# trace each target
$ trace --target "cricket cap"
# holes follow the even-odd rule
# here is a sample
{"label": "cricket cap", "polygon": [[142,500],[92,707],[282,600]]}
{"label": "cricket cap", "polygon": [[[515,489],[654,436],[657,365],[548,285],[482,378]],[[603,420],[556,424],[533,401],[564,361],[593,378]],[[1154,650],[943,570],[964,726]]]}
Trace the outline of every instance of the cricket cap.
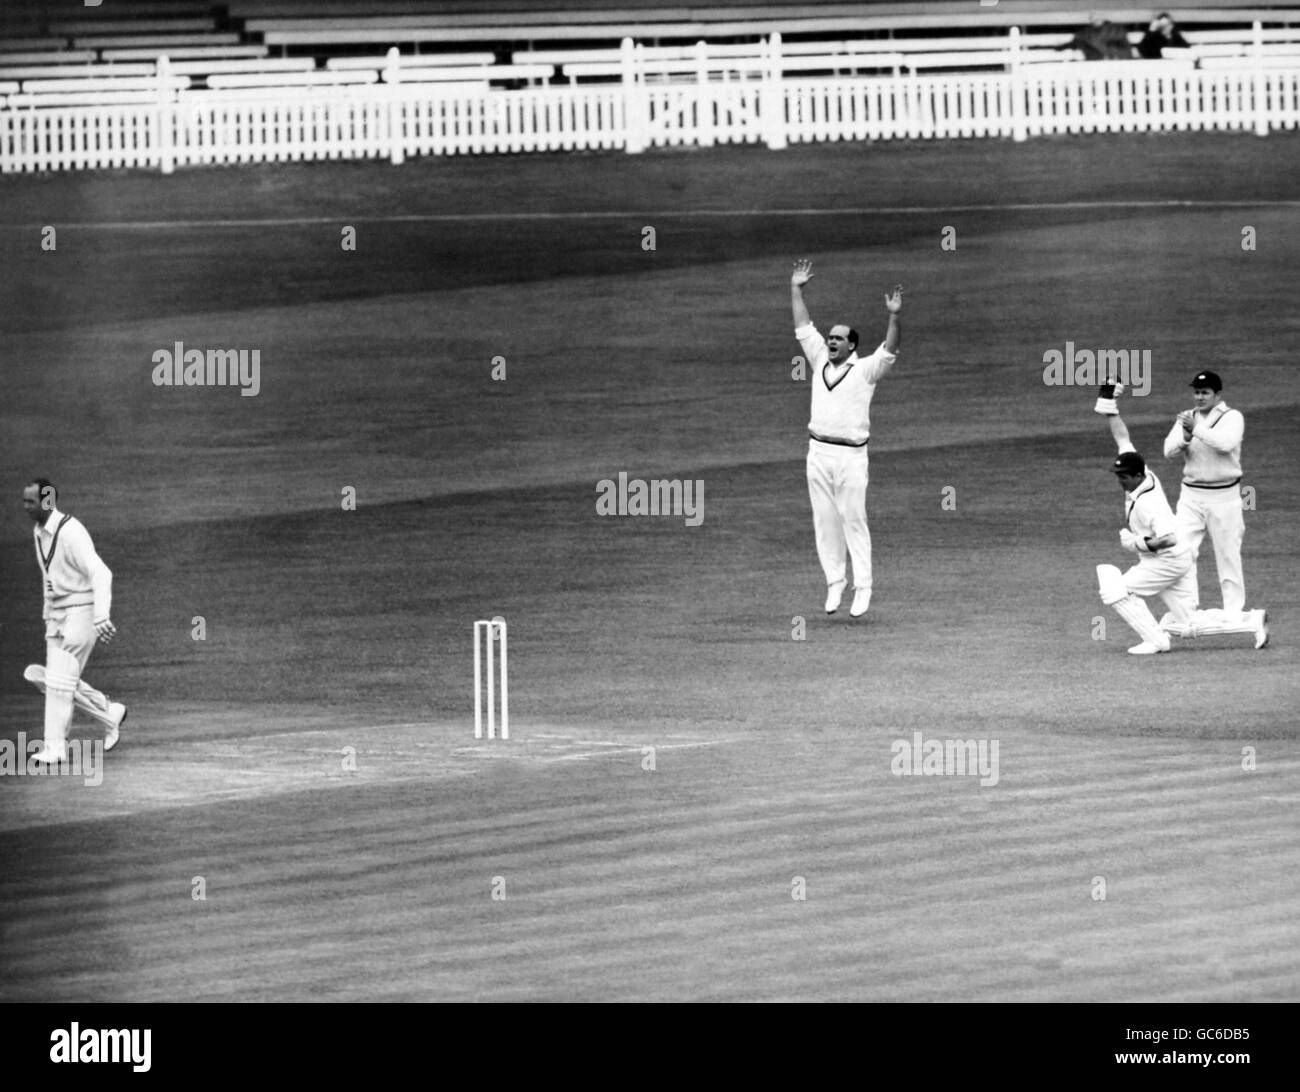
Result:
{"label": "cricket cap", "polygon": [[1118,455],[1112,466],[1113,472],[1117,474],[1136,475],[1145,475],[1145,463],[1142,456],[1137,451],[1128,451]]}
{"label": "cricket cap", "polygon": [[1223,387],[1222,381],[1218,374],[1212,371],[1202,371],[1195,376],[1189,385],[1194,388],[1210,389],[1216,392],[1220,392]]}

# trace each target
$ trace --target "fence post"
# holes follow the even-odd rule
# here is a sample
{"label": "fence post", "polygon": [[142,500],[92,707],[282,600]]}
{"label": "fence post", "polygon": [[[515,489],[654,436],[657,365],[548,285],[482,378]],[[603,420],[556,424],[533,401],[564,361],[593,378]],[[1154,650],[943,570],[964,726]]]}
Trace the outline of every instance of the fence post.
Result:
{"label": "fence post", "polygon": [[644,91],[638,70],[635,47],[631,38],[624,38],[621,43],[622,86],[625,127],[625,151],[630,154],[642,153],[647,145],[648,119],[645,115]]}
{"label": "fence post", "polygon": [[388,89],[385,99],[387,104],[387,137],[390,148],[390,160],[393,165],[402,165],[404,161],[403,133],[399,118],[400,72],[400,51],[395,45],[387,51],[384,72],[384,79]]}
{"label": "fence post", "polygon": [[787,147],[782,60],[782,38],[780,32],[774,32],[769,38],[765,56],[760,95],[760,109],[765,142],[768,148],[780,150]]}
{"label": "fence post", "polygon": [[168,175],[174,172],[174,155],[172,134],[173,116],[171,105],[171,74],[169,58],[165,55],[160,55],[157,61],[158,98],[156,116],[156,133],[161,173]]}
{"label": "fence post", "polygon": [[1255,135],[1262,137],[1269,135],[1270,127],[1267,112],[1267,99],[1263,44],[1262,23],[1256,20],[1253,24],[1253,67],[1254,71],[1253,88],[1255,111]]}
{"label": "fence post", "polygon": [[1020,28],[1013,25],[1010,29],[1010,87],[1012,135],[1014,141],[1023,143],[1027,138],[1025,87],[1021,56]]}
{"label": "fence post", "polygon": [[704,40],[698,40],[694,48],[696,72],[696,98],[697,142],[700,147],[714,146],[716,139],[710,90],[707,45]]}

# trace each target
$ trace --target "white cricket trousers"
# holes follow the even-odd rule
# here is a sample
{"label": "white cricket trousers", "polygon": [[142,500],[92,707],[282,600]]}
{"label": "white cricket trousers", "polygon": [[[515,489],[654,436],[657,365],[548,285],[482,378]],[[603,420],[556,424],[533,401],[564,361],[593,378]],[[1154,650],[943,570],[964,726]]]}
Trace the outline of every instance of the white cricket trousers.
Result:
{"label": "white cricket trousers", "polygon": [[1241,557],[1241,547],[1244,534],[1243,508],[1239,485],[1218,489],[1194,487],[1183,483],[1176,511],[1178,541],[1190,547],[1193,559],[1192,579],[1194,588],[1198,588],[1196,564],[1204,537],[1208,530],[1213,545],[1224,610],[1228,613],[1240,613],[1244,610],[1245,596]]}
{"label": "white cricket trousers", "polygon": [[866,514],[866,494],[868,482],[868,447],[850,447],[810,439],[806,468],[818,555],[828,586],[846,579],[846,555],[852,559],[854,588],[868,589],[872,587],[871,541]]}
{"label": "white cricket trousers", "polygon": [[1165,603],[1172,621],[1182,624],[1190,622],[1196,608],[1195,583],[1195,568],[1191,553],[1180,545],[1177,552],[1158,555],[1140,554],[1138,563],[1123,573],[1124,584],[1130,594],[1143,597],[1159,595]]}
{"label": "white cricket trousers", "polygon": [[[93,621],[93,605],[88,604],[53,609],[45,622],[46,652],[46,710],[45,743],[47,748],[62,754],[73,714],[73,697],[102,712],[107,712],[110,699],[80,677],[98,640]],[[53,679],[62,679],[67,686],[50,685]]]}

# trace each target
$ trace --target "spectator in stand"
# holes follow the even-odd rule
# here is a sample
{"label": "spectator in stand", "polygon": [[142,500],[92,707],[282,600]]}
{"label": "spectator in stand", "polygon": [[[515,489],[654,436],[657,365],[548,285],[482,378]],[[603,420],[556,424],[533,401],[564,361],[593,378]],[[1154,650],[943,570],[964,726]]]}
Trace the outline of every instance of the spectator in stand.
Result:
{"label": "spectator in stand", "polygon": [[1089,26],[1080,31],[1067,43],[1058,47],[1058,50],[1077,50],[1082,52],[1086,61],[1100,60],[1131,59],[1134,55],[1133,49],[1128,41],[1126,32],[1123,27],[1109,22],[1097,16],[1093,16]]}
{"label": "spectator in stand", "polygon": [[1150,25],[1137,48],[1140,57],[1146,59],[1161,59],[1165,48],[1191,49],[1191,45],[1180,33],[1168,13],[1160,13]]}

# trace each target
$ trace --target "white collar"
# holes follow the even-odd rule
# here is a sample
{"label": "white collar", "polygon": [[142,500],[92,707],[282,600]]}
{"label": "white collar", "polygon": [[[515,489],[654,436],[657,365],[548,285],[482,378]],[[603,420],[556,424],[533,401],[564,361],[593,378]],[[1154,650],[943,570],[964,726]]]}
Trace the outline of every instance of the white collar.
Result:
{"label": "white collar", "polygon": [[44,534],[53,535],[64,516],[64,514],[55,507],[50,510],[50,514],[44,524],[36,524],[35,529],[38,534]]}

